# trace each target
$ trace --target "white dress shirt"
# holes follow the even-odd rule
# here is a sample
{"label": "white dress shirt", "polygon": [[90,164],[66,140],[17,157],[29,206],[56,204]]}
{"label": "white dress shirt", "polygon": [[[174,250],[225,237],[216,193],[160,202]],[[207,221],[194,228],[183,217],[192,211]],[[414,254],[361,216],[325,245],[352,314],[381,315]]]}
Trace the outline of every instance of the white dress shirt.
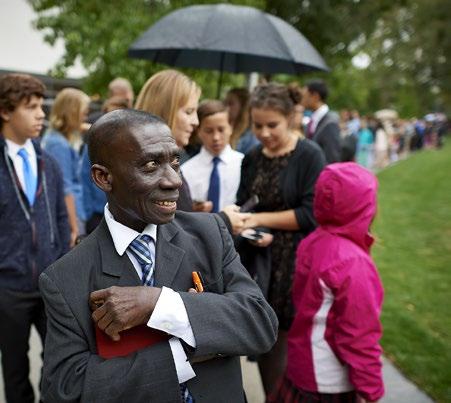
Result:
{"label": "white dress shirt", "polygon": [[[241,165],[244,154],[234,150],[228,144],[219,156],[220,160],[218,167],[220,182],[220,190],[219,211],[226,206],[236,202],[236,194],[240,183],[241,169]],[[213,167],[213,161],[214,155],[210,154],[203,146],[199,153],[181,166],[182,173],[188,184],[193,201],[206,201],[207,199],[210,177]]]}
{"label": "white dress shirt", "polygon": [[328,104],[324,104],[321,106],[316,110],[315,110],[311,116],[312,121],[311,130],[311,134],[315,132],[319,122],[320,122],[322,118],[326,115],[329,110]]}
{"label": "white dress shirt", "polygon": [[5,139],[8,154],[13,162],[14,168],[20,183],[23,190],[25,190],[25,183],[23,167],[23,158],[17,153],[23,148],[25,149],[28,155],[31,167],[32,172],[37,176],[37,159],[35,150],[31,139],[26,140],[25,144],[20,145],[8,139]]}
{"label": "white dress shirt", "polygon": [[[170,338],[169,342],[175,365],[179,382],[182,383],[194,377],[195,374],[189,362],[179,339],[183,340],[189,345],[194,348],[196,347],[195,339],[183,301],[179,294],[173,290],[167,287],[163,287],[155,308],[147,324],[151,328],[157,329],[175,336]],[[121,256],[126,253],[133,265],[139,277],[142,278],[142,273],[141,266],[133,255],[127,248],[130,244],[140,233],[116,221],[106,205],[104,211],[106,222],[114,243],[117,253]],[[148,224],[142,233],[151,236],[155,245],[157,240],[157,226],[153,224]],[[155,249],[150,247],[153,261],[155,265]]]}

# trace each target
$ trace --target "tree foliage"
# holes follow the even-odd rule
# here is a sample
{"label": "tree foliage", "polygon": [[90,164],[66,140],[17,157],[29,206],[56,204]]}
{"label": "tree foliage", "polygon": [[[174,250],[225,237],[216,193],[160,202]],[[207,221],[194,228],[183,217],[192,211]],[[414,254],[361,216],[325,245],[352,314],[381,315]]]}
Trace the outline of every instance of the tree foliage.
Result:
{"label": "tree foliage", "polygon": [[[329,83],[332,90],[331,105],[336,109],[346,107],[359,109],[363,112],[370,112],[383,107],[394,107],[404,115],[420,114],[432,109],[439,109],[451,103],[451,79],[449,73],[449,61],[451,57],[451,7],[447,7],[448,0],[380,0],[376,1],[348,0],[244,0],[228,2],[257,7],[280,17],[295,26],[310,40],[323,56],[333,72],[323,76]],[[127,57],[127,50],[131,43],[155,21],[175,9],[194,4],[186,0],[68,0],[28,0],[38,15],[35,26],[46,33],[45,40],[51,44],[63,39],[67,51],[51,73],[62,77],[78,58],[89,73],[83,84],[86,92],[104,95],[109,81],[116,76],[122,76],[131,80],[137,92],[151,74],[165,67]],[[185,71],[201,84],[205,97],[215,97],[218,77],[218,72],[189,69]],[[225,87],[245,84],[245,75],[223,74]],[[351,61],[356,54],[367,54],[371,62],[367,69],[358,69]],[[302,80],[306,77],[276,77],[284,81]],[[200,0],[196,4],[217,3],[213,0]]]}
{"label": "tree foliage", "polygon": [[450,113],[451,95],[451,78],[450,74],[451,46],[451,9],[447,0],[412,0],[385,15],[377,21],[377,26],[366,42],[362,44],[361,50],[370,55],[372,61],[366,73],[372,79],[374,87],[381,89],[375,96],[375,103],[396,107],[405,115],[417,115],[423,113],[427,110],[444,110],[447,106]]}
{"label": "tree foliage", "polygon": [[134,1],[129,8],[126,1],[111,0],[107,2],[100,0],[79,1],[75,0],[28,0],[39,16],[36,22],[36,28],[45,30],[45,40],[52,45],[59,39],[64,40],[66,52],[54,69],[52,73],[58,76],[64,76],[68,67],[72,66],[78,58],[88,72],[84,85],[86,91],[93,93],[98,92],[103,94],[109,81],[116,76],[123,76],[134,82],[141,82],[152,72],[152,66],[143,61],[131,60],[127,58],[127,44],[132,42],[152,21],[152,16],[157,15],[160,10],[159,5],[148,1]]}

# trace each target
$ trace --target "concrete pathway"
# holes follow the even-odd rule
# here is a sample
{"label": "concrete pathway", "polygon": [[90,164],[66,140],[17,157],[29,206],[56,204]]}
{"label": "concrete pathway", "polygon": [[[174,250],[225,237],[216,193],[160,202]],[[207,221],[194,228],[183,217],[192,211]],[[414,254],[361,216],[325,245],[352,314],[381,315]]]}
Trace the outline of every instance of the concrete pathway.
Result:
{"label": "concrete pathway", "polygon": [[[384,359],[384,378],[386,389],[386,394],[380,403],[433,403],[431,399],[403,376],[388,360]],[[249,362],[244,358],[242,358],[243,379],[245,388],[249,403],[264,403],[264,397],[261,383],[256,364]],[[30,350],[29,354],[31,367],[31,378],[36,393],[37,393],[40,374],[41,362],[40,354],[42,349],[38,335],[33,328],[30,341]],[[6,403],[3,388],[3,380],[0,376],[0,403]],[[129,402],[133,403],[132,398]]]}
{"label": "concrete pathway", "polygon": [[[384,403],[431,403],[434,401],[427,396],[424,392],[420,391],[417,387],[403,376],[394,366],[390,361],[384,358],[383,374],[386,392],[384,398],[379,402]],[[264,403],[264,396],[262,386],[258,372],[257,364],[249,362],[242,357],[243,378],[245,388],[249,403]]]}

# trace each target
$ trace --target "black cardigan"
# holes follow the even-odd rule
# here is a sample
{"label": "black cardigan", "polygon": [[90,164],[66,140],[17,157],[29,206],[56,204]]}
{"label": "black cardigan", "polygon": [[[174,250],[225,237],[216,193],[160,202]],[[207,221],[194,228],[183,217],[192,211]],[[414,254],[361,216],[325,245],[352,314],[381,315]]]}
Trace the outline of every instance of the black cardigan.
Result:
{"label": "black cardigan", "polygon": [[[300,228],[295,239],[296,243],[314,230],[316,223],[313,214],[313,200],[315,183],[321,171],[326,163],[324,155],[320,147],[315,143],[306,139],[300,139],[297,143],[292,155],[286,168],[280,173],[280,184],[282,196],[287,206],[294,210]],[[242,205],[248,198],[252,196],[251,189],[256,173],[256,159],[262,152],[262,145],[255,148],[245,156],[242,163],[241,176],[241,180],[237,196],[237,204]],[[259,212],[258,205],[254,211]]]}

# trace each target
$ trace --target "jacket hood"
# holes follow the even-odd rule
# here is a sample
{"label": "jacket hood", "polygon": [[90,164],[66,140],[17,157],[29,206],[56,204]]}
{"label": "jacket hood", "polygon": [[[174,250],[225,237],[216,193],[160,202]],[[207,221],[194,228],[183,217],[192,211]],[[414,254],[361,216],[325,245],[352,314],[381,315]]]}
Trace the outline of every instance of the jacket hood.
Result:
{"label": "jacket hood", "polygon": [[374,239],[369,233],[369,228],[376,213],[377,207],[377,180],[374,174],[357,164],[352,162],[330,164],[324,168],[316,184],[314,203],[314,215],[319,225],[325,230],[331,233],[343,236],[353,241],[368,251]]}

